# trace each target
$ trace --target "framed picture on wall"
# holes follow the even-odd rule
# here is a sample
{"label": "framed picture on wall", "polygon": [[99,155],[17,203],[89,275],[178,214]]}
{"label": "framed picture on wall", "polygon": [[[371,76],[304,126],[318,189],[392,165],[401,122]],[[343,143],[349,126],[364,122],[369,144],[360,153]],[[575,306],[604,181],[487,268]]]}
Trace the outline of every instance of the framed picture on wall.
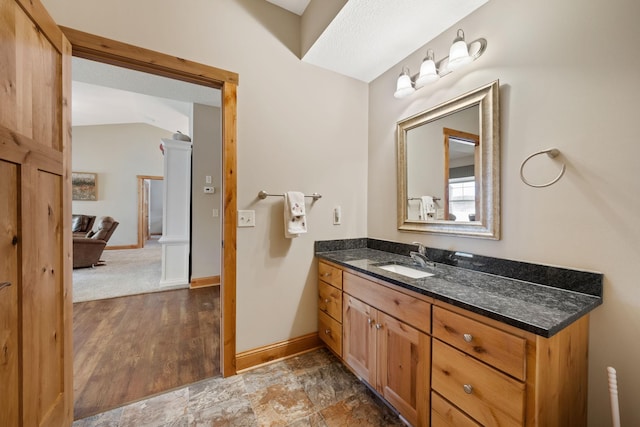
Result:
{"label": "framed picture on wall", "polygon": [[97,201],[97,173],[81,172],[72,172],[72,200],[77,201]]}

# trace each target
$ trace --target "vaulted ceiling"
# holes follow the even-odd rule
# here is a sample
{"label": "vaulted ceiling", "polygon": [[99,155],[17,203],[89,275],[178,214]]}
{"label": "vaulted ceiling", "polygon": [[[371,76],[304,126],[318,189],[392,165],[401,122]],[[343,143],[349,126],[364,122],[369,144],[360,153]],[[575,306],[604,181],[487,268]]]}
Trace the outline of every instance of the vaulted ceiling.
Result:
{"label": "vaulted ceiling", "polygon": [[[372,81],[393,66],[487,2],[489,0],[404,0],[400,1],[380,0],[341,0],[345,2],[314,43],[302,57],[303,61],[367,82]],[[266,0],[299,15],[312,12],[312,8],[305,12],[310,0]],[[326,0],[313,0],[319,2]]]}
{"label": "vaulted ceiling", "polygon": [[[366,82],[370,82],[482,5],[489,0],[334,0],[323,4],[326,0],[265,0],[300,16],[312,10],[311,1],[318,2],[313,6],[321,8],[330,4],[334,5],[335,14],[301,58],[304,61]],[[188,124],[189,104],[195,102],[210,105],[219,105],[219,92],[214,89],[203,91],[204,87],[74,58],[73,69],[73,125],[144,122],[172,131],[179,130],[186,133],[184,122]]]}

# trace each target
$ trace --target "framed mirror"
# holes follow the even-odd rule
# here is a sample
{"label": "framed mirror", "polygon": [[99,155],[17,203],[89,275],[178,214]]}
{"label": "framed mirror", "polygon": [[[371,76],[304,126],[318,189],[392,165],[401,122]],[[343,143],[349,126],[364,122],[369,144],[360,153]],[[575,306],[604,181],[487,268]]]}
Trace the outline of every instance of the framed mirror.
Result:
{"label": "framed mirror", "polygon": [[500,197],[499,82],[496,81],[423,112],[397,122],[398,218],[398,230],[423,232],[494,239],[500,239]]}

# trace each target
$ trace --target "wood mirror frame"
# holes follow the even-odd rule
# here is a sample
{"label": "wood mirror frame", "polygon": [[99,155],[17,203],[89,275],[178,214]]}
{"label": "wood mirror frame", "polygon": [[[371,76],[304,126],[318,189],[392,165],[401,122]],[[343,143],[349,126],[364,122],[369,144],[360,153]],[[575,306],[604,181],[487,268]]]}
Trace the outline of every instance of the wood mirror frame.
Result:
{"label": "wood mirror frame", "polygon": [[[397,192],[397,205],[398,229],[402,231],[424,232],[448,235],[494,239],[500,239],[500,154],[499,131],[500,124],[499,115],[499,80],[491,83],[427,110],[397,122],[397,171],[398,175]],[[480,180],[477,186],[476,203],[479,208],[479,221],[462,222],[443,220],[414,220],[408,218],[407,151],[407,131],[422,126],[475,105],[479,105],[480,146],[478,152],[477,170],[476,175]],[[441,139],[432,143],[442,144]]]}

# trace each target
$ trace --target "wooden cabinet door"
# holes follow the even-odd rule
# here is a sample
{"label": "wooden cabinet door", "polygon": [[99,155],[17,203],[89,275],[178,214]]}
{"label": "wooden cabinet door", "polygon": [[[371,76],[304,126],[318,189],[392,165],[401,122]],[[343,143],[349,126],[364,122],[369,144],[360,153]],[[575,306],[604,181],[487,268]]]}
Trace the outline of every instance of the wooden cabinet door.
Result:
{"label": "wooden cabinet door", "polygon": [[376,319],[376,310],[352,296],[345,294],[343,304],[343,358],[347,364],[358,376],[372,385],[376,385],[376,331],[375,327]]}
{"label": "wooden cabinet door", "polygon": [[9,282],[0,292],[0,426],[51,427],[70,426],[72,421],[72,327],[71,262],[70,129],[70,66],[71,46],[38,0],[0,0],[0,85],[2,89],[0,100],[0,201],[2,205],[0,219],[0,283]]}
{"label": "wooden cabinet door", "polygon": [[414,328],[379,311],[377,320],[378,362],[377,389],[382,391],[382,395],[390,403],[414,426],[428,426],[429,422],[430,355],[430,337]]}

